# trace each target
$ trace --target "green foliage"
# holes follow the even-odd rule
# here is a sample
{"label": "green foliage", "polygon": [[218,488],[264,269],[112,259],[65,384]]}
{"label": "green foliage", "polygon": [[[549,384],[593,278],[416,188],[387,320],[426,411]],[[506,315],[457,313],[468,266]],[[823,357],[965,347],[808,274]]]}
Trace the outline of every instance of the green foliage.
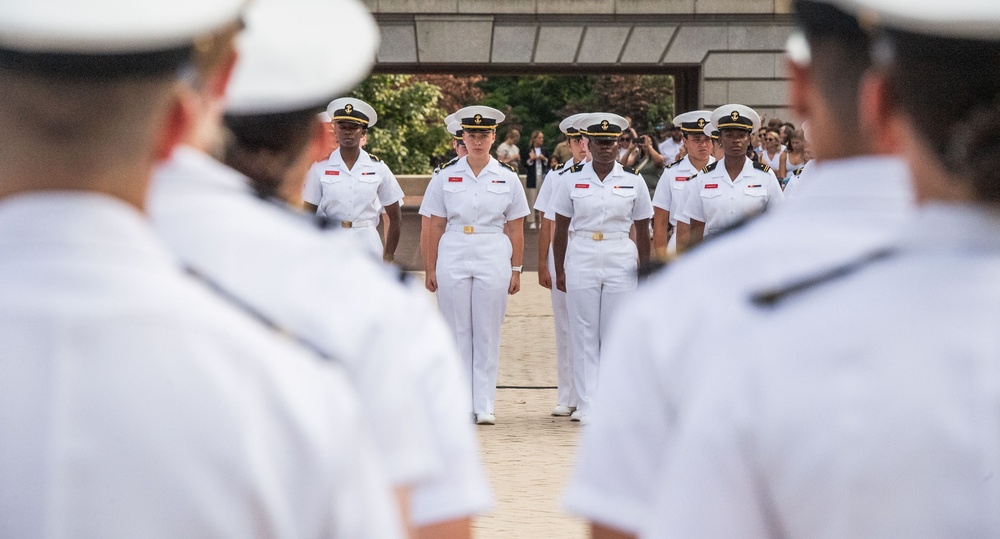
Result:
{"label": "green foliage", "polygon": [[533,130],[540,130],[545,134],[546,147],[554,147],[560,133],[558,127],[559,122],[567,115],[564,110],[568,104],[587,100],[592,93],[595,76],[567,76],[534,75],[530,76],[492,76],[479,84],[486,95],[481,104],[493,107],[505,112],[508,116],[498,134],[498,140],[503,140],[507,128],[515,127],[521,130],[520,146],[525,147],[529,144],[530,135]]}
{"label": "green foliage", "polygon": [[440,89],[432,84],[412,80],[412,75],[371,75],[351,95],[370,103],[378,115],[377,124],[369,130],[366,150],[382,159],[395,174],[424,174],[432,172],[431,157],[446,153],[450,148],[450,136],[442,124],[446,113],[438,105],[441,95]]}
{"label": "green foliage", "polygon": [[433,163],[451,150],[450,137],[443,125],[443,117],[463,106],[478,104],[494,107],[504,112],[508,117],[498,131],[498,142],[503,140],[507,129],[517,128],[521,131],[520,148],[527,148],[532,130],[541,130],[545,136],[545,147],[554,148],[561,135],[557,126],[564,117],[581,112],[611,112],[632,118],[634,127],[641,132],[649,132],[656,121],[670,121],[674,114],[672,77],[659,75],[547,75],[472,77],[448,75],[372,75],[351,94],[371,104],[379,115],[378,124],[368,131],[367,150],[383,159],[396,174],[422,174],[431,172]]}

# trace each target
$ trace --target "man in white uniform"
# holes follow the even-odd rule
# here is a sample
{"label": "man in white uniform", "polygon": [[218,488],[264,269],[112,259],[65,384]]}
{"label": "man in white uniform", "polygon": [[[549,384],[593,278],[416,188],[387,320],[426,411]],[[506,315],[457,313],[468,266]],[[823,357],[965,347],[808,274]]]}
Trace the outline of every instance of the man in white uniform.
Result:
{"label": "man in white uniform", "polygon": [[777,205],[783,201],[783,195],[775,174],[768,166],[752,161],[746,157],[749,135],[759,124],[759,116],[751,108],[736,104],[721,106],[712,113],[711,123],[719,129],[726,156],[721,160],[707,166],[692,181],[683,211],[690,220],[690,236],[688,246],[695,245],[703,239]]}
{"label": "man in white uniform", "polygon": [[[419,527],[449,523],[468,532],[468,517],[489,507],[490,497],[478,458],[474,436],[462,410],[468,406],[456,354],[444,326],[431,305],[407,289],[345,235],[317,231],[306,217],[254,196],[244,176],[214,160],[196,147],[184,146],[158,172],[149,203],[156,227],[182,260],[206,274],[239,299],[307,339],[314,347],[344,363],[363,399],[363,408],[376,436],[379,452],[401,497],[412,491],[412,522]],[[297,0],[290,2],[260,1],[246,14],[247,31],[239,38],[239,54],[226,102],[227,121],[251,118],[256,114],[281,113],[288,107],[308,109],[325,105],[330,97],[364,76],[368,68],[346,57],[318,53],[323,21],[330,17],[351,17],[356,33],[352,43],[358,56],[370,56],[377,46],[375,22],[359,3]],[[231,41],[218,41],[217,63],[205,62],[195,83],[202,122],[219,122],[220,85],[211,82],[227,72],[236,52]],[[281,67],[282,84],[261,84],[274,79],[275,64]],[[311,146],[322,147],[318,125]],[[302,178],[293,165],[287,179]],[[317,51],[315,58],[302,51]]]}
{"label": "man in white uniform", "polygon": [[[567,293],[567,304],[574,371],[574,383],[580,405],[570,418],[581,422],[590,411],[591,400],[598,383],[598,370],[602,357],[602,342],[607,339],[610,321],[625,297],[637,288],[638,266],[649,262],[649,220],[652,216],[651,200],[644,180],[631,169],[624,169],[614,158],[618,145],[617,139],[628,126],[626,119],[613,114],[595,113],[583,119],[593,161],[574,166],[561,182],[550,204],[556,215],[556,230],[553,247],[558,288]],[[635,226],[636,242],[629,239],[630,229]],[[573,228],[572,239],[569,233],[571,223]]]}
{"label": "man in white uniform", "polygon": [[675,429],[692,385],[715,358],[694,353],[693,346],[727,337],[748,296],[772,283],[786,283],[859,257],[891,242],[911,217],[913,202],[905,167],[896,159],[878,154],[883,136],[858,121],[858,86],[867,64],[867,38],[853,18],[815,1],[806,12],[797,1],[796,19],[814,48],[812,58],[789,64],[795,90],[789,96],[798,116],[809,118],[817,133],[831,133],[813,141],[817,152],[816,175],[802,190],[802,198],[741,228],[707,243],[671,264],[663,273],[651,279],[627,309],[631,316],[618,319],[607,347],[608,364],[602,372],[597,412],[581,443],[576,471],[565,496],[567,509],[592,521],[595,537],[634,537],[650,512],[654,489],[674,442]]}
{"label": "man in white uniform", "polygon": [[[999,537],[1000,528],[998,468],[1000,464],[1000,324],[998,174],[993,158],[1000,142],[999,73],[984,68],[1000,59],[1000,8],[978,0],[934,1],[857,0],[859,16],[873,32],[873,67],[866,77],[862,125],[880,126],[880,136],[897,143],[913,175],[919,210],[898,241],[801,279],[751,296],[755,305],[714,352],[727,354],[713,375],[705,377],[682,417],[666,474],[657,476],[662,494],[654,503],[645,537],[833,537]],[[801,194],[814,193],[822,171],[819,167]],[[962,139],[961,152],[938,141]],[[858,174],[869,183],[880,175]]]}
{"label": "man in white uniform", "polygon": [[0,244],[5,255],[0,262],[0,471],[0,537],[401,537],[401,530],[390,492],[359,416],[356,399],[340,368],[311,354],[220,299],[201,282],[193,281],[157,239],[141,214],[151,167],[166,157],[190,124],[178,95],[176,77],[190,59],[194,41],[236,23],[242,2],[147,1],[137,10],[131,1],[41,0],[32,2],[4,1],[0,7],[0,155]]}
{"label": "man in white uniform", "polygon": [[[668,256],[676,254],[677,229],[677,216],[681,211],[681,201],[685,200],[684,192],[691,178],[708,165],[716,161],[711,154],[713,144],[710,136],[705,134],[704,129],[710,122],[711,111],[700,110],[685,113],[674,117],[674,125],[682,130],[686,152],[685,157],[667,165],[658,182],[652,201],[654,207],[653,240],[654,257],[658,260],[666,260]],[[668,233],[672,227],[675,233]]]}
{"label": "man in white uniform", "polygon": [[[334,221],[376,256],[392,263],[401,232],[401,219],[400,206],[404,194],[396,178],[385,163],[359,146],[361,136],[377,123],[377,114],[370,105],[358,99],[345,97],[337,99],[329,104],[327,111],[332,117],[340,146],[331,153],[324,166],[311,168],[303,193],[303,199],[307,209]],[[376,228],[383,212],[389,216],[384,247]]]}
{"label": "man in white uniform", "polygon": [[573,167],[589,159],[588,146],[577,123],[590,114],[581,112],[564,119],[559,126],[565,136],[573,157],[561,166],[548,171],[533,208],[542,213],[543,217],[538,239],[538,260],[539,284],[550,290],[554,321],[557,355],[557,405],[552,411],[552,416],[569,416],[578,407],[578,398],[574,387],[572,354],[569,339],[568,316],[565,293],[552,285],[551,276],[555,273],[553,252],[550,247],[554,236],[554,213],[550,213],[550,200],[557,187],[558,181]]}

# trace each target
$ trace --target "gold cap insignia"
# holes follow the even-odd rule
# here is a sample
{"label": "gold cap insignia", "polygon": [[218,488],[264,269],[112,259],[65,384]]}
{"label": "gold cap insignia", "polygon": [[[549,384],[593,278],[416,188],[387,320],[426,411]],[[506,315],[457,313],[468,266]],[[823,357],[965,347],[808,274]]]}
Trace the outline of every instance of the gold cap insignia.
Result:
{"label": "gold cap insignia", "polygon": [[741,114],[737,111],[733,111],[730,116],[733,121],[737,121],[739,119],[740,115]]}
{"label": "gold cap insignia", "polygon": [[704,118],[699,118],[697,122],[699,128],[704,128],[706,122]]}
{"label": "gold cap insignia", "polygon": [[601,122],[601,126],[602,130],[607,131],[609,127],[609,123],[606,119]]}
{"label": "gold cap insignia", "polygon": [[477,124],[481,124],[482,122],[482,115],[478,114],[477,113],[474,117],[474,122]]}
{"label": "gold cap insignia", "polygon": [[351,104],[347,104],[344,108],[345,113],[349,114],[353,112],[353,107]]}

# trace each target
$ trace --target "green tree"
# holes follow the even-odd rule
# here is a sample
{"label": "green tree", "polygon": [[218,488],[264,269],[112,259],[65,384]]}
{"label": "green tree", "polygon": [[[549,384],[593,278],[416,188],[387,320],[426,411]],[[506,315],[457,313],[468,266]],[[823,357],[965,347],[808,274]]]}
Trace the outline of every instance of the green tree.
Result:
{"label": "green tree", "polygon": [[378,115],[377,124],[369,130],[366,150],[382,159],[395,174],[426,174],[432,171],[431,162],[432,156],[441,155],[450,150],[450,137],[442,123],[446,113],[438,104],[442,95],[440,89],[435,85],[415,80],[410,75],[371,75],[351,95],[372,105]]}

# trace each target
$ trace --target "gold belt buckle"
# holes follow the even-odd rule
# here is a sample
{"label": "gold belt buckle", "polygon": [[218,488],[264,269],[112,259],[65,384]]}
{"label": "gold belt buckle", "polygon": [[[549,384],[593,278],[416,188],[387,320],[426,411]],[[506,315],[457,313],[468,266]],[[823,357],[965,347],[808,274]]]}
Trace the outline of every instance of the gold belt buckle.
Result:
{"label": "gold belt buckle", "polygon": [[600,241],[604,239],[604,236],[602,232],[594,232],[592,235],[592,239],[596,241]]}
{"label": "gold belt buckle", "polygon": [[474,232],[474,226],[470,225],[465,225],[463,228],[463,232],[466,234],[473,234]]}
{"label": "gold belt buckle", "polygon": [[343,221],[341,224],[342,228],[352,228],[353,226],[353,222],[347,221]]}

